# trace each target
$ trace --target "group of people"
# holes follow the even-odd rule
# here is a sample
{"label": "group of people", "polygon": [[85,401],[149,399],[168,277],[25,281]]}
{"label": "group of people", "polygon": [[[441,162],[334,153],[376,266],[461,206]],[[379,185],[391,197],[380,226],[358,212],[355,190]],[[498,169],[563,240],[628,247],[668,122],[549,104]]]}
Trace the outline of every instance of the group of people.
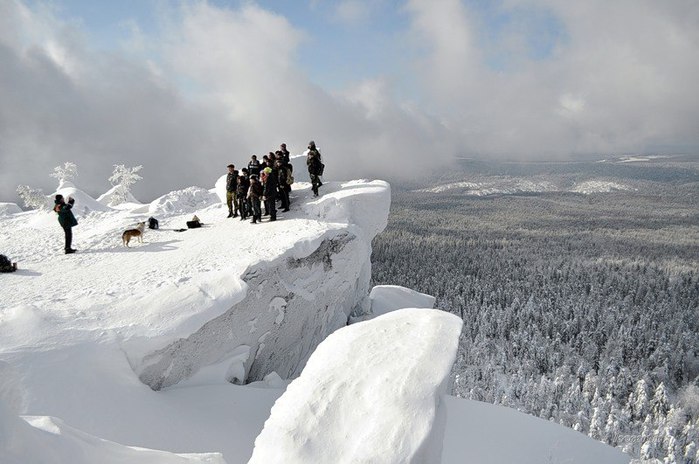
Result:
{"label": "group of people", "polygon": [[[284,142],[277,151],[264,155],[262,161],[258,160],[256,155],[252,155],[250,162],[239,172],[233,164],[229,164],[226,183],[228,214],[228,218],[240,216],[242,221],[251,216],[253,223],[262,222],[262,203],[264,207],[264,215],[269,217],[269,222],[277,220],[277,201],[281,202],[282,213],[289,211],[291,186],[293,182],[293,167],[290,161],[290,154]],[[55,198],[54,210],[57,214],[58,221],[64,231],[65,242],[64,250],[67,255],[77,252],[72,247],[72,227],[78,224],[72,210],[74,199],[69,197],[66,201],[59,193]],[[314,195],[319,196],[319,187],[323,185],[320,178],[323,174],[324,166],[321,159],[321,155],[314,141],[308,143],[308,151],[306,162]]]}
{"label": "group of people", "polygon": [[[258,160],[256,155],[252,155],[246,167],[238,171],[234,164],[229,164],[226,185],[228,213],[228,218],[240,217],[241,221],[251,217],[251,223],[262,222],[262,206],[264,206],[264,215],[269,217],[270,222],[277,220],[277,200],[281,203],[281,212],[289,212],[291,186],[294,182],[293,173],[293,166],[290,161],[290,154],[284,142],[277,151],[264,155],[262,161]],[[321,154],[312,140],[308,146],[307,165],[312,184],[313,195],[318,196],[318,188],[323,184],[320,180],[324,166],[321,161]]]}

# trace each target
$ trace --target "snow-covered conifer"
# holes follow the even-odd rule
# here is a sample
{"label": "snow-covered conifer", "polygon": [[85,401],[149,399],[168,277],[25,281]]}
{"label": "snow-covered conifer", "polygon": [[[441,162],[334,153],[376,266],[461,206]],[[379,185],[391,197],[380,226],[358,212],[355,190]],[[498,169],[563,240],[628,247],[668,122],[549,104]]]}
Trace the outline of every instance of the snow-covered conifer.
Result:
{"label": "snow-covered conifer", "polygon": [[127,201],[130,195],[130,189],[133,184],[142,179],[142,177],[136,173],[142,169],[142,164],[134,167],[127,167],[123,165],[114,165],[114,169],[112,175],[109,179],[110,182],[115,188],[111,198],[111,204],[114,205],[123,203]]}
{"label": "snow-covered conifer", "polygon": [[75,163],[71,162],[65,162],[63,166],[58,166],[54,168],[54,172],[50,176],[58,179],[59,183],[59,187],[65,183],[70,182],[77,177],[77,167]]}

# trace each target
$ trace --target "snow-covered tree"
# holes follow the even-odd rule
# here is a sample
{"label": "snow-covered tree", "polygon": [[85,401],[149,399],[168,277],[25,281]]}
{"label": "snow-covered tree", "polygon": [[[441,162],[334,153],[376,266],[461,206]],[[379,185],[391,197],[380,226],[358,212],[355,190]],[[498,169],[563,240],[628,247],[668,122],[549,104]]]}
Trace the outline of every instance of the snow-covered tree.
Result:
{"label": "snow-covered tree", "polygon": [[77,167],[75,163],[71,162],[65,162],[63,166],[58,166],[54,168],[54,172],[49,176],[56,178],[59,182],[59,186],[66,182],[70,182],[77,177]]}
{"label": "snow-covered tree", "polygon": [[46,209],[49,207],[48,200],[41,189],[34,189],[26,185],[19,185],[17,188],[17,192],[20,197],[23,200],[25,207],[32,209]]}
{"label": "snow-covered tree", "polygon": [[114,205],[126,202],[131,194],[130,189],[133,184],[142,179],[142,177],[136,173],[142,169],[142,165],[131,167],[127,167],[124,165],[114,165],[114,170],[111,177],[109,179],[110,183],[115,187],[111,198],[112,198],[111,204]]}

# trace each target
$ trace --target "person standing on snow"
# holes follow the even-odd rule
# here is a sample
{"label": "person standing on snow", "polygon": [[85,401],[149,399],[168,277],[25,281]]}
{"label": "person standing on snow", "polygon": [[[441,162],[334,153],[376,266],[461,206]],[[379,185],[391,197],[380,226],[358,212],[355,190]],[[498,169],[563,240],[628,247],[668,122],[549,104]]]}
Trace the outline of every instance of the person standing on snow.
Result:
{"label": "person standing on snow", "polygon": [[288,212],[290,204],[289,192],[291,191],[291,187],[289,184],[289,178],[291,174],[282,159],[277,159],[275,163],[275,167],[278,174],[277,178],[278,182],[278,191],[281,202],[282,212]]}
{"label": "person standing on snow", "polygon": [[75,253],[78,250],[72,249],[72,227],[76,226],[78,223],[72,211],[75,200],[71,197],[68,198],[68,202],[66,203],[62,195],[58,194],[55,197],[55,202],[54,211],[57,213],[58,221],[64,231],[65,239],[65,254]]}
{"label": "person standing on snow", "polygon": [[275,168],[268,167],[263,170],[264,176],[264,192],[263,197],[265,204],[265,209],[270,215],[269,222],[276,221],[276,202],[278,183],[278,174]]}
{"label": "person standing on snow", "polygon": [[238,177],[238,172],[233,164],[230,164],[227,166],[228,170],[226,182],[226,196],[229,213],[227,217],[229,218],[233,217],[237,217],[238,213],[237,191]]}
{"label": "person standing on snow", "polygon": [[250,176],[259,176],[261,171],[262,167],[256,155],[253,154],[249,163],[248,164],[247,168]]}
{"label": "person standing on snow", "polygon": [[260,200],[263,195],[263,190],[262,185],[259,181],[256,175],[250,175],[250,184],[247,195],[252,209],[252,219],[251,223],[261,222],[261,215]]}
{"label": "person standing on snow", "polygon": [[307,163],[308,170],[312,185],[312,189],[314,196],[318,197],[318,188],[323,185],[319,177],[323,174],[324,166],[321,160],[321,155],[316,146],[314,141],[310,141],[308,146]]}
{"label": "person standing on snow", "polygon": [[238,177],[237,195],[238,207],[241,216],[241,220],[245,220],[248,215],[250,210],[247,199],[247,194],[250,183],[250,180],[243,175]]}

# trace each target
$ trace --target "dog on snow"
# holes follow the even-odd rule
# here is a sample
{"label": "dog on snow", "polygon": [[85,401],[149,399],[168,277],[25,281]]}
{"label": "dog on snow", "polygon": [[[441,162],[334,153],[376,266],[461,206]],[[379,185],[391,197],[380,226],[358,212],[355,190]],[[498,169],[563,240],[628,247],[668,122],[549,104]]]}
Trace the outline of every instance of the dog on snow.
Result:
{"label": "dog on snow", "polygon": [[137,238],[140,243],[142,243],[142,238],[145,228],[145,222],[138,223],[136,228],[132,229],[125,230],[122,235],[122,241],[125,247],[129,247],[129,243],[132,238]]}

